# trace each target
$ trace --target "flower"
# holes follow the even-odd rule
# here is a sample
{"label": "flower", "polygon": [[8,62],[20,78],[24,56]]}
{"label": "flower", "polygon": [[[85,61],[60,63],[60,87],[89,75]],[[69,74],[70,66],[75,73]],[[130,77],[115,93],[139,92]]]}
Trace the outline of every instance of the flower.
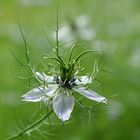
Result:
{"label": "flower", "polygon": [[88,76],[74,76],[68,80],[64,79],[60,76],[49,76],[44,73],[45,72],[39,73],[41,72],[36,72],[35,74],[37,79],[43,84],[39,86],[35,88],[34,88],[22,96],[22,100],[24,101],[33,102],[45,101],[43,102],[51,101],[53,108],[54,111],[59,119],[61,119],[63,122],[69,119],[73,110],[75,101],[74,96],[75,93],[78,93],[82,95],[91,100],[93,100],[97,102],[107,103],[107,99],[104,97],[96,93],[96,92],[86,88],[86,85],[90,84],[92,82],[92,78]]}
{"label": "flower", "polygon": [[[95,31],[90,24],[90,17],[87,15],[81,15],[77,17],[73,20],[70,20],[69,23],[65,23],[61,24],[63,25],[58,31],[58,38],[59,42],[64,43],[66,47],[70,47],[73,43],[74,42],[76,41],[74,40],[80,40],[78,39],[85,41],[91,41],[96,38],[96,33]],[[56,40],[56,34],[54,31],[52,34],[53,39]]]}

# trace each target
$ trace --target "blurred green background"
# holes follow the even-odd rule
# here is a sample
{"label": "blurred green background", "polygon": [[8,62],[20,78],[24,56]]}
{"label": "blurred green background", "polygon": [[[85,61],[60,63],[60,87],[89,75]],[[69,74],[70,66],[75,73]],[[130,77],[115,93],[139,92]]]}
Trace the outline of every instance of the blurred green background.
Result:
{"label": "blurred green background", "polygon": [[[140,0],[73,0],[69,1],[60,1],[59,14],[59,23],[61,25],[67,21],[69,23],[74,21],[78,17],[82,15],[87,15],[90,19],[90,27],[94,29],[94,35],[93,39],[86,41],[78,38],[79,42],[86,42],[84,47],[77,49],[75,56],[82,50],[87,49],[98,49],[103,50],[104,70],[97,75],[99,82],[98,86],[91,86],[98,92],[107,97],[109,101],[107,105],[99,105],[95,107],[91,123],[89,124],[88,114],[85,110],[81,109],[76,106],[73,114],[74,121],[70,121],[70,123],[65,125],[61,124],[54,113],[51,122],[59,122],[60,124],[50,128],[44,124],[42,131],[50,132],[57,135],[53,136],[48,135],[44,137],[43,135],[36,131],[28,137],[22,137],[23,140],[29,139],[38,140],[42,140],[49,139],[54,140],[58,139],[63,140],[124,140],[140,140],[140,58]],[[49,38],[54,42],[52,38],[52,31],[48,26],[56,27],[56,13],[57,1],[53,0],[0,0],[0,139],[3,140],[29,124],[34,113],[39,108],[39,104],[25,103],[21,102],[21,95],[29,90],[28,81],[15,79],[14,75],[22,76],[24,70],[17,62],[10,52],[11,49],[23,62],[24,60],[24,45],[18,26],[18,21],[20,22],[29,46],[30,46],[30,56],[33,65],[38,68],[41,66],[41,55],[43,52],[50,53],[51,48],[44,34],[44,30],[48,34]],[[82,65],[89,63],[85,68],[85,73],[89,73],[93,65],[91,62],[91,57],[87,56],[86,59],[82,59]],[[83,102],[91,105],[96,103],[94,103],[85,99]],[[39,117],[40,112],[38,114]]]}

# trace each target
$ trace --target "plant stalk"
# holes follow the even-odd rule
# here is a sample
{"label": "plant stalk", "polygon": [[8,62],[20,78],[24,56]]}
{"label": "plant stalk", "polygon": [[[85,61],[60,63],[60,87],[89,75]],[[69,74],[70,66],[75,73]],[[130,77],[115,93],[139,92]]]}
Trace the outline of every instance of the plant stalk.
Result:
{"label": "plant stalk", "polygon": [[31,130],[45,121],[45,119],[49,117],[53,111],[53,109],[51,109],[48,113],[43,116],[35,122],[29,125],[24,129],[20,132],[9,138],[6,140],[14,140],[22,136],[27,133],[27,132]]}

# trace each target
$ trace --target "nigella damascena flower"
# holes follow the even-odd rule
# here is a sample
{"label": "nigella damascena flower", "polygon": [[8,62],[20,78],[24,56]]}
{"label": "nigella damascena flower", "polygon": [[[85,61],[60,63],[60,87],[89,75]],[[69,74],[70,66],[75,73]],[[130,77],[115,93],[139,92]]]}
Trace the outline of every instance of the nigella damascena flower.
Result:
{"label": "nigella damascena flower", "polygon": [[[95,30],[91,27],[90,22],[90,17],[87,15],[81,15],[77,17],[72,21],[69,21],[69,25],[68,23],[63,23],[64,26],[61,27],[58,32],[58,40],[62,43],[66,42],[65,43],[66,47],[69,47],[74,43],[72,42],[78,39],[86,41],[92,41],[94,38],[95,40],[96,34]],[[52,36],[55,40],[56,38],[56,34],[54,33],[53,32]]]}
{"label": "nigella damascena flower", "polygon": [[78,94],[80,94],[91,100],[98,102],[106,103],[107,101],[108,100],[104,97],[98,94],[94,91],[86,88],[86,85],[91,83],[92,82],[92,78],[87,76],[74,76],[68,80],[64,79],[60,76],[48,76],[44,73],[42,73],[36,72],[35,74],[38,79],[38,80],[42,81],[42,85],[35,88],[34,88],[22,96],[23,100],[23,101],[36,102],[42,101],[46,102],[51,101],[52,103],[53,109],[59,119],[61,119],[63,122],[69,119],[74,107],[74,101],[75,103],[74,94],[80,93]]}

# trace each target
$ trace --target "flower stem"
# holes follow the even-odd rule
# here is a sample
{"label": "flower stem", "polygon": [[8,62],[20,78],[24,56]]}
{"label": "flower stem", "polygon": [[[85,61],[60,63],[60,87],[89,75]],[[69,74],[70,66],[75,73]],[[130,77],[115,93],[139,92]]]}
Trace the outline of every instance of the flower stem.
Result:
{"label": "flower stem", "polygon": [[91,50],[87,50],[83,52],[75,59],[75,63],[84,55],[90,52],[98,52],[96,51]]}
{"label": "flower stem", "polygon": [[45,121],[45,119],[49,117],[53,111],[53,109],[50,110],[50,111],[39,119],[33,123],[29,125],[21,131],[13,136],[7,139],[8,140],[14,140],[22,136],[27,133],[27,132],[31,130]]}

